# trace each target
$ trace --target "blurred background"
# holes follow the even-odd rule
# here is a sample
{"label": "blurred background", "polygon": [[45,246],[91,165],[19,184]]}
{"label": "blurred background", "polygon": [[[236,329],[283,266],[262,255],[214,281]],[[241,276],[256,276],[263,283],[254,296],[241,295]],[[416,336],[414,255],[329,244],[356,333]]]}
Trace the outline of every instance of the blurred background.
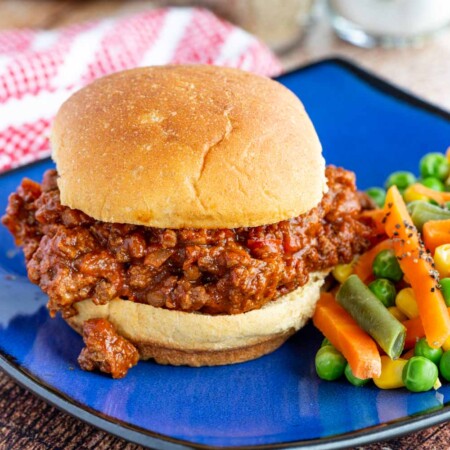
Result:
{"label": "blurred background", "polygon": [[168,5],[185,6],[203,6],[261,38],[276,52],[286,71],[327,56],[343,56],[349,58],[393,82],[442,107],[450,110],[450,0],[190,0],[0,0],[0,30],[15,28],[29,28],[51,29],[80,22],[135,13],[154,8]]}

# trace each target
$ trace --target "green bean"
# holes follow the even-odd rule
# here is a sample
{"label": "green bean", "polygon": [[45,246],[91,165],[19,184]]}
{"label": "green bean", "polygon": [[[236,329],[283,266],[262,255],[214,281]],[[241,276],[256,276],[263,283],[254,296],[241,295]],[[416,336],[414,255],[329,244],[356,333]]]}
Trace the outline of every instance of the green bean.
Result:
{"label": "green bean", "polygon": [[441,191],[441,192],[445,190],[445,186],[443,182],[437,178],[433,177],[428,177],[421,180],[420,181],[421,184],[433,190],[437,191]]}
{"label": "green bean", "polygon": [[369,334],[392,359],[396,359],[400,356],[404,346],[406,331],[404,326],[396,319],[391,314],[361,280],[355,275],[351,275],[342,285],[337,294],[336,299],[349,313],[359,325],[363,329]]}
{"label": "green bean", "polygon": [[445,155],[441,153],[429,153],[422,157],[419,164],[421,176],[424,178],[429,177],[434,177],[440,180],[444,181],[447,177],[449,173],[449,164]]}
{"label": "green bean", "polygon": [[409,204],[408,207],[409,213],[410,211],[412,221],[419,231],[422,231],[423,225],[427,222],[431,220],[446,220],[450,219],[450,211],[424,201],[416,201]]}
{"label": "green bean", "polygon": [[410,215],[412,214],[417,205],[422,204],[427,204],[428,202],[424,200],[417,200],[415,201],[414,201],[407,203],[407,209]]}

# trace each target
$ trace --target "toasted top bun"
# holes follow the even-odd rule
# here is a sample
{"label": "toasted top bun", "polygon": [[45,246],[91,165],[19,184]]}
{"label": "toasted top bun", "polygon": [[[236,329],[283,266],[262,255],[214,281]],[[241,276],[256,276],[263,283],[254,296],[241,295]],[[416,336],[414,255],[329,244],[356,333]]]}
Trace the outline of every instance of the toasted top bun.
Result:
{"label": "toasted top bun", "polygon": [[301,103],[294,94],[275,81],[235,69],[201,66],[165,66],[141,68],[118,73],[99,79],[71,96],[62,106],[55,119],[52,134],[53,157],[57,165],[62,204],[81,210],[97,220],[165,228],[228,228],[268,224],[294,217],[313,208],[321,199],[326,183],[319,139]]}

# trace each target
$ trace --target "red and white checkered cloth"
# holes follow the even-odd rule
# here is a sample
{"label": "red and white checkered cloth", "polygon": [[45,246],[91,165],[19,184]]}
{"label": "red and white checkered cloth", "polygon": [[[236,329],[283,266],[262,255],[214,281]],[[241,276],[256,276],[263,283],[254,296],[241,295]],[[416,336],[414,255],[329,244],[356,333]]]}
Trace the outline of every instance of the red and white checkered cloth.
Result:
{"label": "red and white checkered cloth", "polygon": [[49,134],[52,119],[63,101],[73,92],[97,78],[116,71],[140,66],[188,63],[197,63],[221,65],[240,68],[271,77],[281,72],[281,65],[269,49],[252,35],[218,18],[207,10],[196,8],[164,8],[124,17],[102,20],[71,26],[54,31],[24,30],[13,30],[0,32],[0,172],[50,155]]}

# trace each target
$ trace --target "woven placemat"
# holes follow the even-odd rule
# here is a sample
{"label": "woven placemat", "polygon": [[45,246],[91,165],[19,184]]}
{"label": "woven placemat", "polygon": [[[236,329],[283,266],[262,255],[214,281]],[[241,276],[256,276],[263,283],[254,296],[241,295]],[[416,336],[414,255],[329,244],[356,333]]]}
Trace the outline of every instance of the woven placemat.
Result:
{"label": "woven placemat", "polygon": [[[141,450],[143,447],[129,443],[124,440],[99,430],[49,405],[18,385],[6,375],[0,372],[0,450],[33,450],[56,449],[66,450],[75,449]],[[359,448],[366,450],[397,450],[401,449],[442,450],[450,448],[450,422],[384,443],[374,444]]]}

